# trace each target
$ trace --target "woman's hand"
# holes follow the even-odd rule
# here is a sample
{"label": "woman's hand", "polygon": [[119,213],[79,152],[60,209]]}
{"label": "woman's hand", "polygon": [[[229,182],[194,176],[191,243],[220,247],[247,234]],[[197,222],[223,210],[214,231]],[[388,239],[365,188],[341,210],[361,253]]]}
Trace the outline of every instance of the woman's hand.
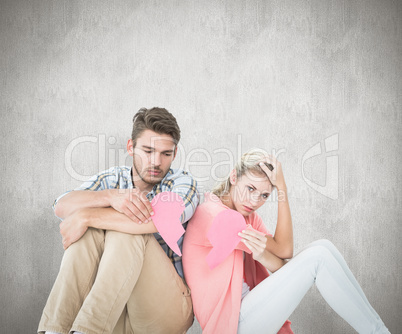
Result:
{"label": "woman's hand", "polygon": [[267,241],[266,235],[261,234],[257,232],[247,229],[237,234],[243,239],[241,241],[249,248],[252,253],[253,259],[259,262],[270,271],[274,272],[283,266],[286,262],[282,259],[273,254],[266,249],[265,245]]}
{"label": "woman's hand", "polygon": [[285,182],[281,164],[277,159],[272,156],[266,156],[264,160],[260,162],[260,166],[265,173],[269,179],[273,186],[277,187],[278,191],[286,188],[286,184]]}
{"label": "woman's hand", "polygon": [[246,229],[241,232],[237,233],[242,239],[241,241],[249,248],[253,255],[253,259],[257,261],[259,261],[263,258],[264,252],[266,248],[267,237],[264,235],[251,230]]}

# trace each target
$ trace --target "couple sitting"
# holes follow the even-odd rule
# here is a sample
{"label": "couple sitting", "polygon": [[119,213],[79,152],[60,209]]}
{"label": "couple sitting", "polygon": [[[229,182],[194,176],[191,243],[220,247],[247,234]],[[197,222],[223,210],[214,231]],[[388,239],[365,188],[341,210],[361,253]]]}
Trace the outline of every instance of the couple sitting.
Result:
{"label": "couple sitting", "polygon": [[[59,272],[43,312],[38,329],[39,333],[185,333],[193,322],[193,310],[205,333],[293,333],[288,318],[314,282],[328,304],[359,333],[389,333],[378,315],[370,305],[342,256],[331,242],[325,240],[314,242],[293,258],[293,231],[286,186],[280,162],[258,150],[253,150],[244,154],[227,179],[205,196],[205,202],[200,205],[196,182],[187,171],[170,169],[177,152],[180,130],[173,115],[163,108],[142,109],[134,116],[132,136],[127,145],[128,152],[133,158],[133,167],[114,167],[93,177],[74,191],[63,194],[54,203],[55,214],[62,219],[60,230],[65,251]],[[185,206],[180,219],[186,232],[178,241],[179,248],[183,250],[183,259],[172,251],[158,232],[152,218],[154,212],[150,202],[159,192],[174,192],[180,196]],[[212,248],[208,234],[216,216],[229,209],[238,212],[251,227],[238,233],[244,247],[234,249],[212,270],[205,259]],[[271,236],[255,211],[262,206],[275,187],[278,193],[278,218],[275,235]]]}

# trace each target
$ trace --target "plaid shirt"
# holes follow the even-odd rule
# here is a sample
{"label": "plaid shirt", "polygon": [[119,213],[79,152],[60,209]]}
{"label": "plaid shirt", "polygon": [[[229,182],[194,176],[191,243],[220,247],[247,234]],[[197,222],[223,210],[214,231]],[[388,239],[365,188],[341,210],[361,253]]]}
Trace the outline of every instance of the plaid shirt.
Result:
{"label": "plaid shirt", "polygon": [[[188,220],[192,217],[199,202],[199,196],[196,182],[188,172],[178,169],[176,170],[170,169],[160,183],[156,184],[153,188],[146,196],[150,202],[159,192],[170,191],[175,192],[181,196],[185,205],[185,209],[181,217],[182,226],[186,229]],[[92,177],[74,190],[90,190],[95,191],[107,189],[134,189],[131,174],[131,167],[123,166],[121,167],[113,167]],[[182,259],[170,249],[159,233],[153,233],[156,239],[172,262],[178,274],[183,278]],[[182,250],[184,235],[178,241],[179,249]],[[71,191],[68,191],[60,196],[54,201],[53,210],[59,199]]]}

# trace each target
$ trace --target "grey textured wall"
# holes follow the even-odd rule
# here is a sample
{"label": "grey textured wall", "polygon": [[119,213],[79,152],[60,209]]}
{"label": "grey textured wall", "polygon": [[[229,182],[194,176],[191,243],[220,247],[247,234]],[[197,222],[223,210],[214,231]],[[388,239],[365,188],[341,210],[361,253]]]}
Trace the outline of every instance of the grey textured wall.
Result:
{"label": "grey textured wall", "polygon": [[[124,153],[125,143],[130,134],[132,116],[139,107],[164,106],[176,115],[183,132],[182,149],[176,165],[187,167],[199,180],[203,191],[215,184],[211,174],[221,176],[229,170],[230,160],[251,147],[260,147],[279,154],[287,180],[294,223],[296,251],[311,241],[321,238],[331,239],[344,255],[373,305],[394,334],[402,329],[401,252],[401,156],[401,2],[384,0],[239,1],[144,1],[0,0],[1,170],[1,277],[1,333],[33,333],[58,269],[63,252],[56,219],[51,210],[52,201],[57,195],[80,184],[82,179],[112,165],[129,161]],[[350,333],[355,332],[326,305],[314,287],[290,318],[296,333]],[[270,230],[275,228],[276,202],[272,200],[260,211]],[[190,333],[201,333],[196,323]]]}

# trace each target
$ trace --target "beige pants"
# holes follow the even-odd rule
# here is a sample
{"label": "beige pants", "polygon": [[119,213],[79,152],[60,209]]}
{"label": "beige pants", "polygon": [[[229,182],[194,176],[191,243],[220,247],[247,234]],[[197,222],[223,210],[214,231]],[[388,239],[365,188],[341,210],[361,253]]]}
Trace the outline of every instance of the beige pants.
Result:
{"label": "beige pants", "polygon": [[66,250],[62,260],[60,270],[45,307],[39,325],[38,332],[49,331],[66,334],[72,331],[78,331],[88,334],[115,333],[185,333],[192,324],[193,320],[192,304],[189,289],[177,273],[173,265],[152,234],[146,235],[133,235],[90,228],[83,237]]}

